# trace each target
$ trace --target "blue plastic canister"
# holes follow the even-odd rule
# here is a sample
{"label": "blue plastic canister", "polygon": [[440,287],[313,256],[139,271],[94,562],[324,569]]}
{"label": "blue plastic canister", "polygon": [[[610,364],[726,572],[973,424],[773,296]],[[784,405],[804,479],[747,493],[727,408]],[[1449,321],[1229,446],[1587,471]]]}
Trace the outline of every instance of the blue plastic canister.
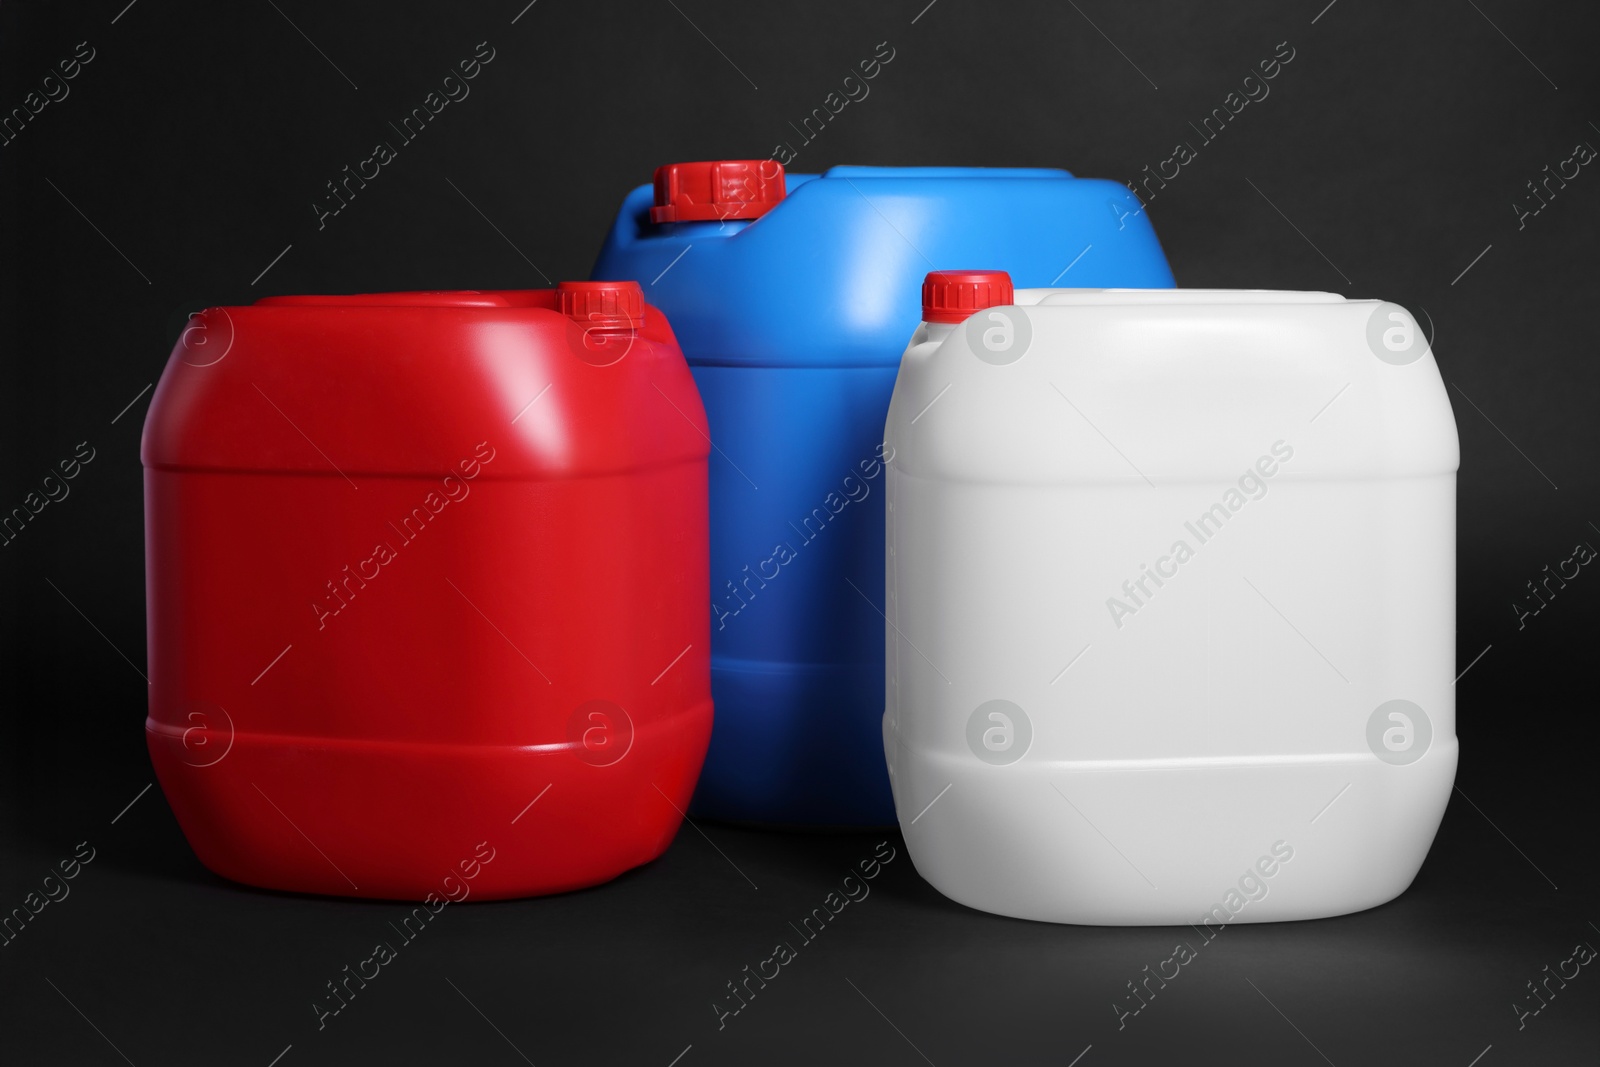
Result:
{"label": "blue plastic canister", "polygon": [[931,269],[981,267],[1008,271],[1018,287],[1171,287],[1173,278],[1145,212],[1129,190],[1114,181],[1075,178],[1065,170],[838,166],[818,175],[787,175],[771,160],[674,164],[627,196],[592,273],[595,279],[635,280],[672,321],[705,403],[713,447],[710,477],[714,728],[692,813],[722,820],[801,826],[865,826],[893,824],[895,813],[883,754],[885,534],[883,428],[904,340],[918,324],[920,286]]}

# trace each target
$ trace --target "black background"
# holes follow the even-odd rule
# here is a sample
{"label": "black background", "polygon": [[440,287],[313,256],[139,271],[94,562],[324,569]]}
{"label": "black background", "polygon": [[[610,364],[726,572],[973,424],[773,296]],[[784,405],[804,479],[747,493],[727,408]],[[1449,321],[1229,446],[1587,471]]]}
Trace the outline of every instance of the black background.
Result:
{"label": "black background", "polygon": [[[1600,183],[1592,165],[1518,227],[1527,183],[1599,136],[1595,6],[1555,2],[1037,3],[752,4],[709,0],[460,4],[110,2],[0,5],[0,109],[9,112],[84,40],[96,57],[0,154],[3,431],[0,508],[10,510],[83,440],[97,457],[0,555],[4,634],[0,910],[9,911],[84,839],[96,860],[0,954],[0,1055],[9,1063],[523,1063],[989,1063],[1317,1063],[1596,1063],[1600,975],[1588,967],[1521,1030],[1511,1004],[1582,940],[1600,946],[1594,851],[1594,640],[1600,581],[1586,570],[1520,630],[1511,604],[1580,540],[1598,544],[1594,236]],[[228,885],[199,867],[164,803],[145,754],[143,564],[138,436],[149,393],[188,311],[283,292],[530,286],[586,275],[621,196],[668,160],[765,156],[883,40],[896,58],[790,167],[799,173],[850,163],[1067,166],[1078,174],[1134,180],[1285,40],[1296,59],[1149,207],[1181,285],[1329,290],[1402,302],[1428,322],[1461,430],[1458,670],[1488,649],[1459,682],[1459,782],[1431,855],[1411,890],[1390,905],[1334,921],[1231,927],[1121,1032],[1110,1004],[1186,930],[1057,927],[990,917],[944,900],[900,857],[771,987],[719,1032],[710,1003],[885,836],[795,836],[712,825],[684,830],[665,858],[610,885],[554,899],[454,907],[320,1033],[309,1005],[340,968],[365,956],[399,906],[292,897]],[[482,40],[496,52],[471,89],[321,231],[311,203]]]}

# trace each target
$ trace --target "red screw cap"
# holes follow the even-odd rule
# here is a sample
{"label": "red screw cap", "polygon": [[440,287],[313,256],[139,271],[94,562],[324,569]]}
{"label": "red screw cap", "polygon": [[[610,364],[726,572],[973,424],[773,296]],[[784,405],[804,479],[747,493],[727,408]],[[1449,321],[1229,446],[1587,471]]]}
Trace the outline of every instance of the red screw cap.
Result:
{"label": "red screw cap", "polygon": [[770,160],[731,160],[669,164],[656,169],[654,176],[655,205],[651,211],[651,222],[658,223],[755,219],[764,214],[783,199],[786,193],[785,176],[782,165]]}
{"label": "red screw cap", "polygon": [[1014,296],[1012,280],[1007,272],[995,270],[974,271],[934,271],[926,275],[922,290],[923,320],[930,323],[960,323],[977,311],[990,307],[1012,304]]}
{"label": "red screw cap", "polygon": [[644,300],[641,287],[635,281],[564,281],[558,284],[558,307],[562,313],[585,326],[598,329],[629,329],[641,327],[644,321]]}

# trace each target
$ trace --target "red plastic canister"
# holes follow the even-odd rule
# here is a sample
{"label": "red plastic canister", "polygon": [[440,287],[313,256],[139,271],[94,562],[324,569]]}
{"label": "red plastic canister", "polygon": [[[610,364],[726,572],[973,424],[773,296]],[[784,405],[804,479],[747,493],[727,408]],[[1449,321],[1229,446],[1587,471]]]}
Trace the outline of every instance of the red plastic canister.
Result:
{"label": "red plastic canister", "polygon": [[220,876],[267,888],[388,899],[500,898],[562,891],[602,882],[661,854],[674,836],[700,770],[710,731],[706,424],[699,396],[669,325],[632,283],[576,282],[551,291],[436,292],[274,298],[200,313],[178,341],[157,389],[144,431],[150,697],[147,742],[162,788],[199,859]]}

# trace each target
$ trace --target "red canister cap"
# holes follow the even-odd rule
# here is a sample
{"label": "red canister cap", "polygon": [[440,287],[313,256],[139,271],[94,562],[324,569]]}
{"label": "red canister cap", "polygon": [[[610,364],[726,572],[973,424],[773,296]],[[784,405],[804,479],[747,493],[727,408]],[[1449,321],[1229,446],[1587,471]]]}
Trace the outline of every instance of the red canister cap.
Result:
{"label": "red canister cap", "polygon": [[558,305],[560,312],[586,326],[602,329],[626,329],[642,327],[644,320],[644,300],[641,287],[635,281],[563,281],[558,284]]}
{"label": "red canister cap", "polygon": [[933,271],[926,275],[922,290],[923,320],[930,323],[960,323],[977,311],[990,307],[1012,304],[1014,296],[1013,284],[1008,272],[995,270]]}
{"label": "red canister cap", "polygon": [[786,190],[784,169],[780,163],[769,160],[729,160],[670,164],[657,168],[654,175],[655,206],[651,209],[651,221],[657,223],[754,219],[764,214],[784,198]]}

